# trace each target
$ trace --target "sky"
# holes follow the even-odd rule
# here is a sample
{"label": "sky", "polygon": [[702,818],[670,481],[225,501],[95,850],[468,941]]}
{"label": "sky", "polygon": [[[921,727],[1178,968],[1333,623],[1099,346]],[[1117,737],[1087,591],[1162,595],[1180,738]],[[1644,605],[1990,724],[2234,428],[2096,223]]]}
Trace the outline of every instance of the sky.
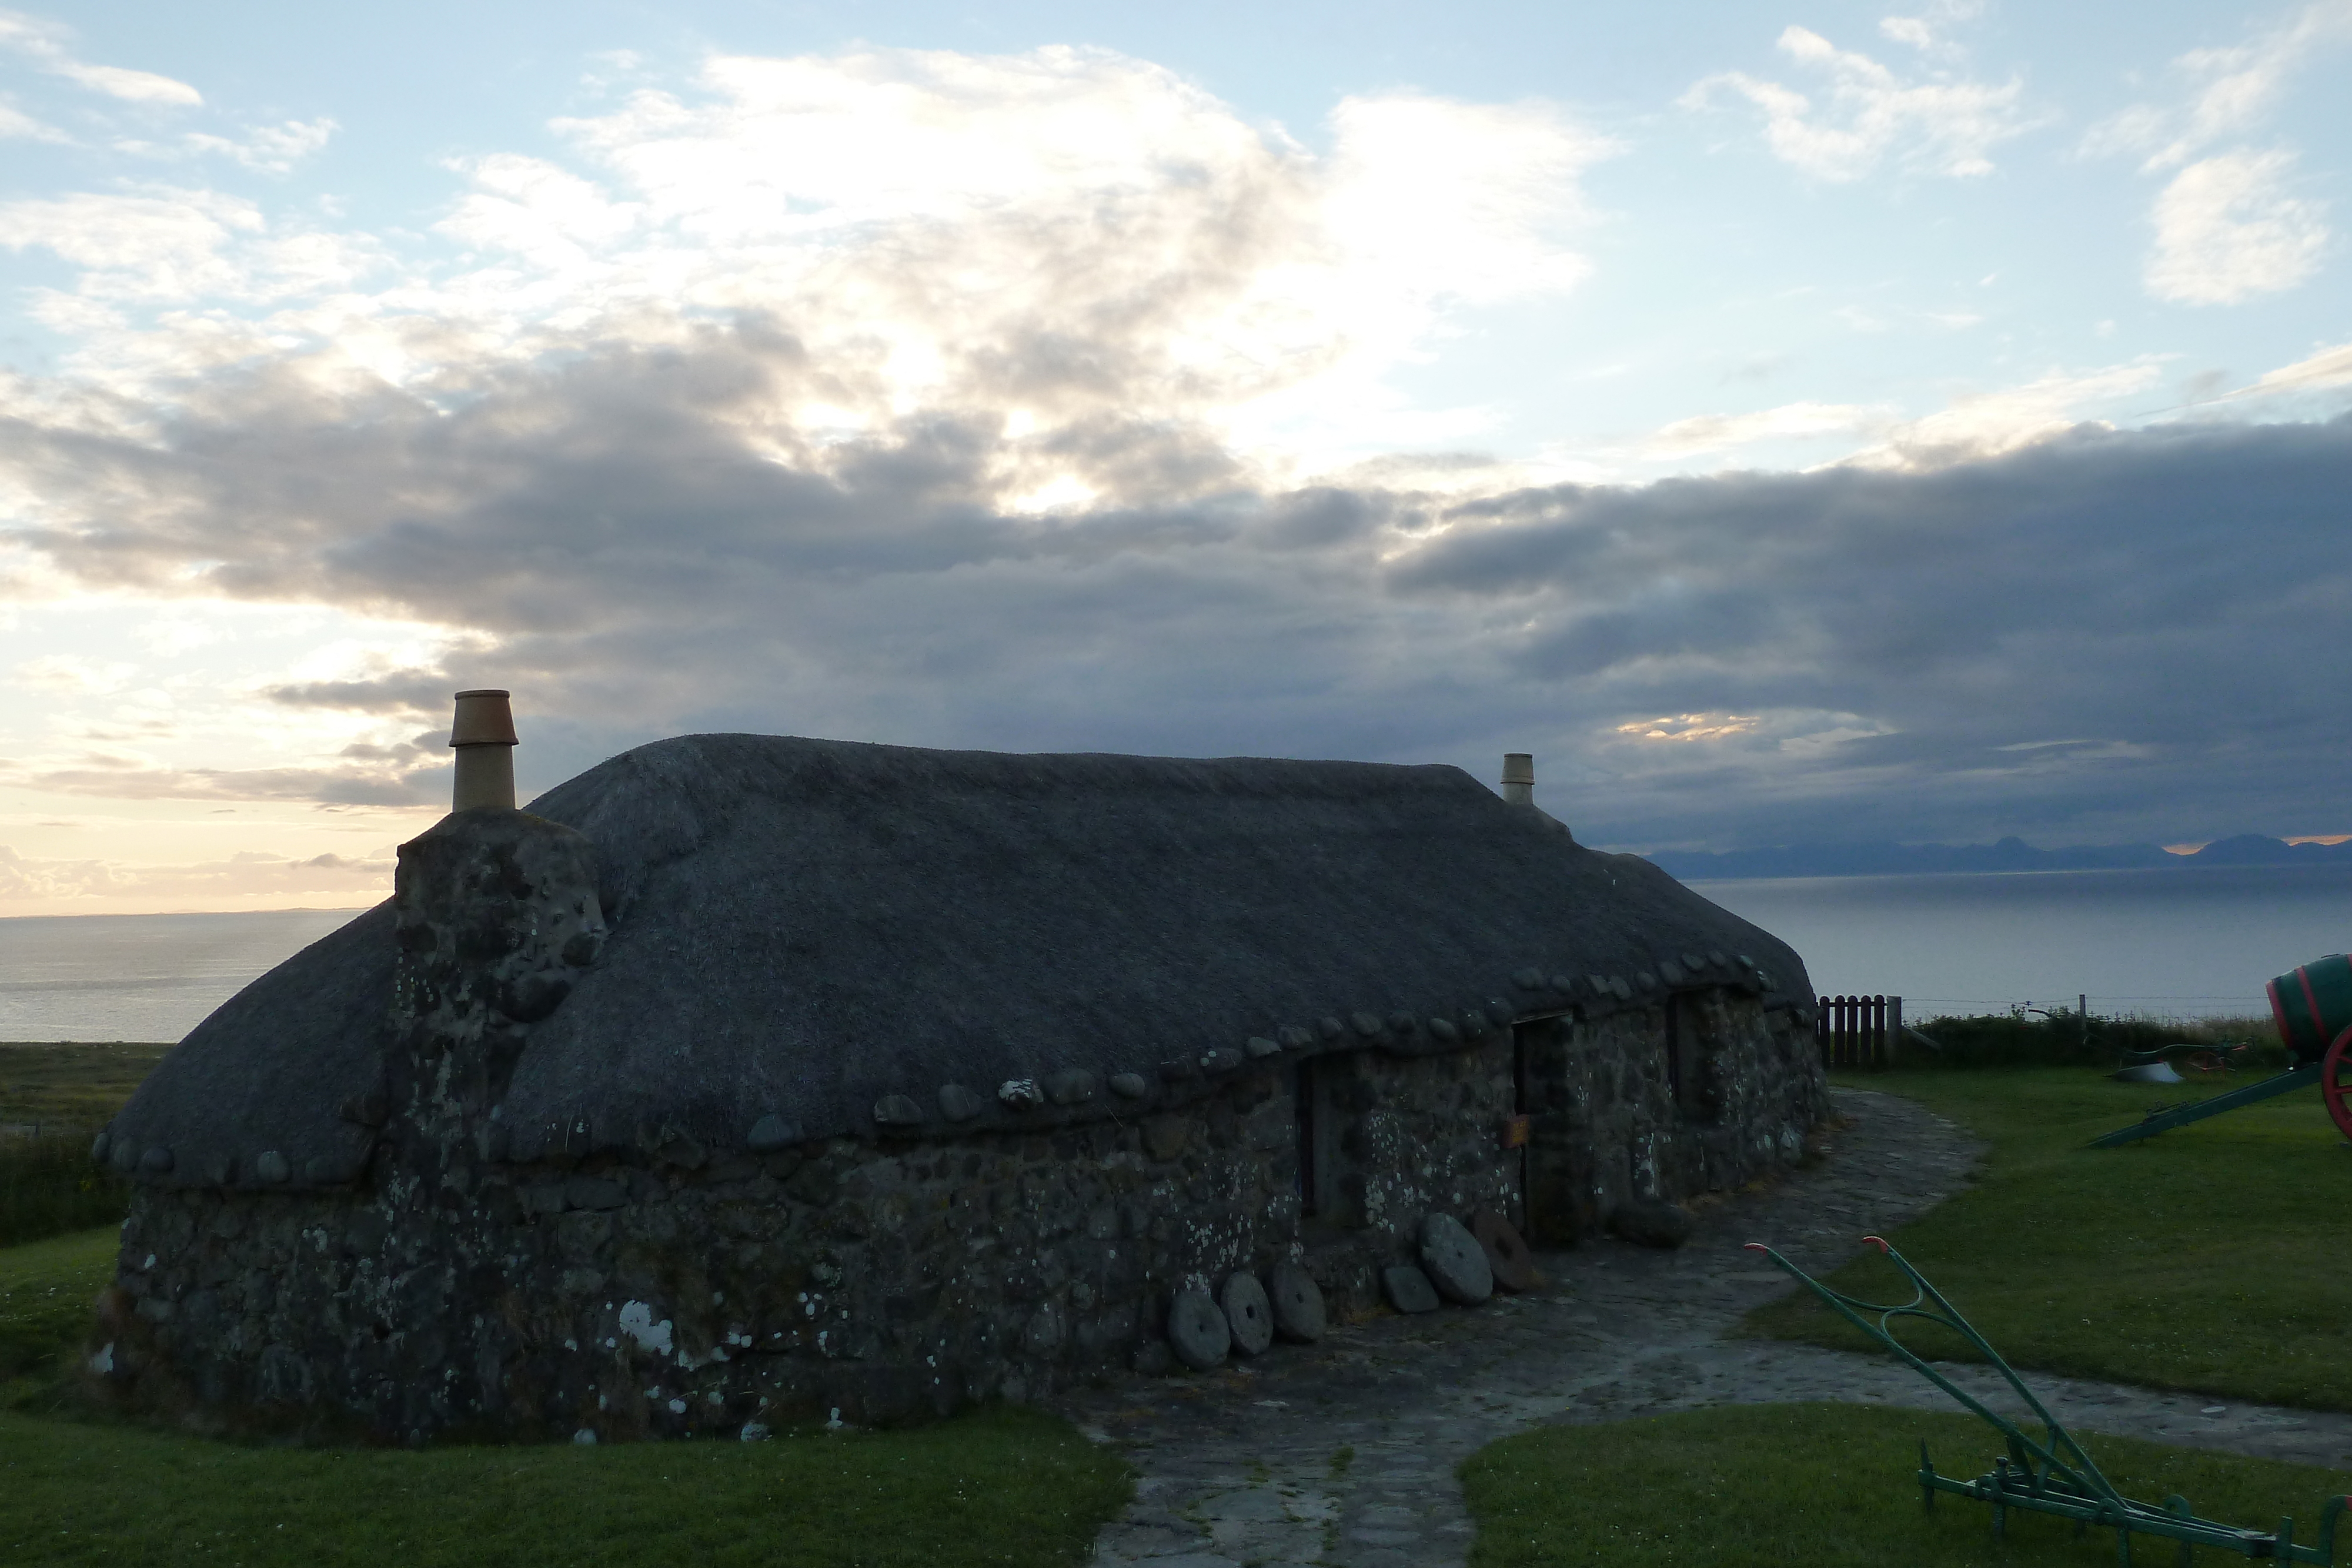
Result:
{"label": "sky", "polygon": [[747,730],[942,747],[1449,762],[1494,782],[1506,749],[1536,754],[1538,801],[1599,847],[1724,849],[1836,841],[2105,842],[2342,833],[2352,493],[2352,0],[2301,5],[1228,5],[494,4],[86,4],[0,13],[0,915],[359,905],[388,892],[394,849],[446,809],[449,695],[485,685],[514,691],[525,797],[634,744],[692,730]]}

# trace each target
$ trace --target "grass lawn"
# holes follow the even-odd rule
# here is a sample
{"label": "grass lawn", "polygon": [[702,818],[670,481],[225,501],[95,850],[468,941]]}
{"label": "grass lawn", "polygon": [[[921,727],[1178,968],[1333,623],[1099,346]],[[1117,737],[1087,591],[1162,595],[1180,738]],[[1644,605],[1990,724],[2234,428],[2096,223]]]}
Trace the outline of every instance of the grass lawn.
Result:
{"label": "grass lawn", "polygon": [[[130,1186],[121,1178],[93,1167],[88,1156],[92,1136],[117,1111],[170,1047],[161,1044],[0,1043],[0,1249],[120,1221],[127,1209]],[[0,1330],[0,1378],[5,1377],[5,1330]]]}
{"label": "grass lawn", "polygon": [[1023,1409],[985,1410],[931,1427],[894,1432],[787,1432],[771,1442],[450,1448],[420,1451],[243,1447],[91,1419],[71,1395],[67,1375],[80,1350],[93,1295],[112,1274],[115,1232],[110,1228],[0,1250],[0,1562],[17,1568],[44,1564],[224,1563],[324,1565],[748,1564],[937,1568],[985,1564],[1060,1565],[1082,1563],[1099,1527],[1124,1507],[1131,1488],[1126,1464],[1057,1419]]}
{"label": "grass lawn", "polygon": [[77,1354],[91,1322],[94,1299],[114,1272],[119,1230],[110,1227],[0,1250],[0,1396],[26,1393],[17,1380],[28,1379]]}
{"label": "grass lawn", "polygon": [[110,1118],[172,1046],[159,1043],[0,1042],[0,1124],[62,1126],[86,1137]]}
{"label": "grass lawn", "polygon": [[[1988,1506],[1945,1495],[1927,1512],[1914,1480],[1919,1441],[1926,1440],[1941,1473],[1970,1479],[1989,1469],[2000,1446],[1992,1429],[1975,1417],[1844,1405],[1811,1404],[1722,1407],[1608,1425],[1546,1427],[1490,1445],[1462,1466],[1466,1500],[1477,1527],[1472,1568],[1582,1563],[1705,1563],[1716,1568],[1885,1568],[2010,1563],[2114,1564],[2116,1552],[2112,1531],[2075,1539],[2069,1521],[2012,1512],[2006,1546],[1992,1538]],[[2179,1491],[2201,1516],[2266,1531],[2292,1516],[2299,1542],[2312,1541],[2326,1497],[2344,1492],[2352,1477],[2332,1470],[2079,1434],[2109,1479],[2126,1496],[2155,1503]],[[2172,1562],[2173,1544],[2143,1538],[2134,1543],[2139,1562]]]}
{"label": "grass lawn", "polygon": [[1027,1410],[992,1409],[913,1431],[827,1435],[813,1429],[764,1443],[700,1442],[389,1450],[244,1448],[143,1430],[0,1415],[0,1559],[16,1568],[71,1564],[397,1564],[401,1568],[688,1563],[939,1568],[966,1564],[1079,1564],[1100,1525],[1124,1505],[1131,1488],[1125,1464],[1056,1419]]}
{"label": "grass lawn", "polygon": [[[2352,1153],[2326,1116],[2315,1087],[2112,1151],[2085,1149],[2089,1138],[2135,1121],[2154,1103],[2200,1097],[2220,1088],[2115,1084],[2085,1068],[1895,1072],[1842,1082],[1910,1097],[1979,1133],[1991,1145],[1980,1180],[1889,1238],[2016,1366],[2314,1409],[2352,1409],[2352,1356],[2346,1355],[2352,1295]],[[1868,1342],[1802,1291],[1749,1315],[1748,1332],[1860,1350]],[[1835,1287],[1874,1301],[1898,1297],[1898,1274],[1874,1252],[1829,1276]],[[1930,1357],[1963,1355],[1958,1338],[1912,1326],[1906,1342]]]}

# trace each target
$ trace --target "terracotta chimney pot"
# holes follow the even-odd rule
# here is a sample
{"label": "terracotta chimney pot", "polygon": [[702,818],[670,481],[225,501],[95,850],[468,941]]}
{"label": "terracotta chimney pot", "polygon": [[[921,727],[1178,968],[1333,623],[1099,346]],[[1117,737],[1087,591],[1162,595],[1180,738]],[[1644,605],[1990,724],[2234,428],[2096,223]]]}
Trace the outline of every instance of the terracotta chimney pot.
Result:
{"label": "terracotta chimney pot", "polygon": [[512,717],[509,692],[504,690],[482,689],[457,692],[449,746],[457,751],[452,808],[453,812],[486,806],[512,810],[517,806],[513,776],[512,749],[519,742]]}

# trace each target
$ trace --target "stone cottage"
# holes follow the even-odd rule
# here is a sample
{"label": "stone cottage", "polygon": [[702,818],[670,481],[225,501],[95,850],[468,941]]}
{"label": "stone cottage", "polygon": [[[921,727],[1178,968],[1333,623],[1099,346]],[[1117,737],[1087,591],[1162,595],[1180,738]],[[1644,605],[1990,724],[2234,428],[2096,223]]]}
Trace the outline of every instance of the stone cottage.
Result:
{"label": "stone cottage", "polygon": [[1583,849],[1512,779],[1504,800],[1453,767],[940,751],[755,735],[685,736],[619,755],[518,810],[472,757],[507,763],[502,693],[461,748],[458,810],[400,851],[395,895],[257,980],[188,1036],[109,1126],[93,1153],[137,1184],[91,1365],[124,1403],[226,1423],[405,1442],[468,1433],[579,1437],[702,1434],[809,1416],[881,1421],[1169,1364],[1169,1333],[1275,1279],[1278,1310],[1368,1311],[1433,1216],[1500,1216],[1547,1245],[1594,1233],[1623,1205],[1730,1188],[1793,1162],[1825,1103],[1805,971],[1794,952],[1637,859]]}

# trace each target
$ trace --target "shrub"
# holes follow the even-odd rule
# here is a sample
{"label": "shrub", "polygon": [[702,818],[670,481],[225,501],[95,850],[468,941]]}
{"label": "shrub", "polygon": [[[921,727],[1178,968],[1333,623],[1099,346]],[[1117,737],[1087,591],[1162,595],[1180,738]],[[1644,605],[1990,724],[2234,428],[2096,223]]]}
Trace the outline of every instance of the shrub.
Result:
{"label": "shrub", "polygon": [[89,1155],[93,1131],[43,1131],[32,1136],[0,1136],[0,1247],[9,1247],[119,1222],[127,1215],[130,1192],[128,1182],[92,1165]]}
{"label": "shrub", "polygon": [[[1925,1068],[2003,1068],[2070,1065],[2111,1069],[2168,1045],[2185,1045],[2221,1054],[2233,1067],[2273,1071],[2284,1069],[2287,1056],[2268,1018],[2230,1018],[2176,1021],[2131,1017],[2032,1013],[2016,1007],[2004,1013],[1940,1017],[1914,1026],[1940,1050],[1897,1051],[1897,1066]],[[2184,1051],[2166,1053],[2177,1067],[2189,1052]]]}

